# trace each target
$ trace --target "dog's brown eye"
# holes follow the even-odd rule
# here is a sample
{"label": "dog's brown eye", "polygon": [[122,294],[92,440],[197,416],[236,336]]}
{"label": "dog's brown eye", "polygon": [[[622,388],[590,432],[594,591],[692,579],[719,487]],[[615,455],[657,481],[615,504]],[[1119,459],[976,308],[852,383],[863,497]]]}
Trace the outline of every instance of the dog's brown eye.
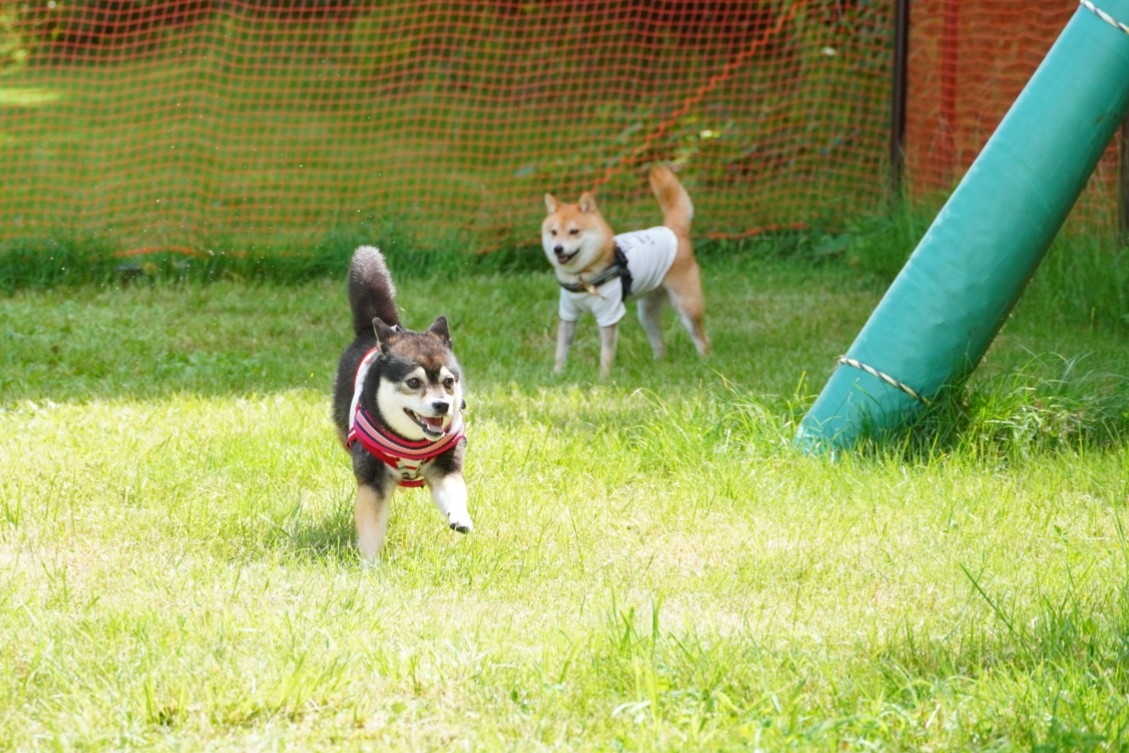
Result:
{"label": "dog's brown eye", "polygon": [[568,231],[571,236],[575,236],[579,234],[579,229],[577,228],[573,228]]}
{"label": "dog's brown eye", "polygon": [[446,390],[450,391],[453,390],[456,383],[454,378],[448,377],[444,380],[443,384]]}
{"label": "dog's brown eye", "polygon": [[418,389],[422,384],[422,379],[415,377],[413,377],[406,380],[405,383],[409,388],[414,389]]}

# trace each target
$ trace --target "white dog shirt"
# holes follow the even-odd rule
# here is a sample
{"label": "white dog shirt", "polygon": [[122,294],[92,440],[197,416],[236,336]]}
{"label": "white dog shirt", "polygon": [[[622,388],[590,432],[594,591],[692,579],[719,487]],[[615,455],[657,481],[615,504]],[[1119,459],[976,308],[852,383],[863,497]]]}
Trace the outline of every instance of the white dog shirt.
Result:
{"label": "white dog shirt", "polygon": [[[615,244],[625,258],[631,282],[629,296],[645,295],[659,286],[672,265],[677,251],[677,237],[672,230],[664,226],[658,226],[643,230],[615,235]],[[565,321],[577,321],[586,310],[593,314],[599,326],[604,327],[618,323],[626,313],[623,291],[623,278],[618,275],[597,286],[598,295],[594,295],[584,289],[577,291],[562,287],[559,306],[559,318]]]}

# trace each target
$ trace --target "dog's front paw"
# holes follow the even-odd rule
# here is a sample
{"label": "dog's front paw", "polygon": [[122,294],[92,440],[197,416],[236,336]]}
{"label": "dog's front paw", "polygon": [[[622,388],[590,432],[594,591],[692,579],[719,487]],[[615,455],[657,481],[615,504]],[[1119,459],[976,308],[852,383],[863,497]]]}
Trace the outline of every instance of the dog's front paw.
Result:
{"label": "dog's front paw", "polygon": [[473,528],[469,514],[465,510],[461,511],[452,511],[448,513],[448,517],[449,527],[453,530],[463,534],[469,533]]}
{"label": "dog's front paw", "polygon": [[447,476],[433,486],[432,491],[433,498],[442,517],[447,521],[450,528],[461,533],[468,533],[473,528],[467,506],[467,494],[465,484],[461,474],[455,473]]}
{"label": "dog's front paw", "polygon": [[457,519],[452,517],[449,522],[449,527],[453,530],[463,534],[469,533],[473,528],[472,524],[469,518]]}

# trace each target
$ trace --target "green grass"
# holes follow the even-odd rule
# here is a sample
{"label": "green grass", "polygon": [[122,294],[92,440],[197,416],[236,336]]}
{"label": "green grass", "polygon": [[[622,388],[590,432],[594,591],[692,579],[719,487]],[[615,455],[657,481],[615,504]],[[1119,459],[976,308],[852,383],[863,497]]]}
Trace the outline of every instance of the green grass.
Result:
{"label": "green grass", "polygon": [[446,312],[470,383],[468,480],[476,530],[466,538],[447,531],[423,491],[399,491],[381,564],[362,568],[352,547],[351,476],[329,422],[328,384],[349,323],[340,274],[283,285],[269,277],[182,281],[162,275],[127,285],[66,285],[17,290],[0,303],[0,748],[19,750],[1035,750],[1120,750],[1129,742],[1129,542],[1126,538],[1129,401],[1125,311],[1116,298],[1092,316],[1075,295],[1107,250],[1068,246],[1074,265],[1048,262],[966,390],[897,444],[831,460],[797,454],[791,443],[797,422],[885,289],[880,278],[821,253],[769,259],[763,247],[717,247],[704,255],[715,356],[703,365],[671,321],[668,360],[653,364],[636,321],[625,323],[615,375],[599,381],[595,327],[582,327],[567,374],[550,375],[556,290],[547,271],[501,273],[438,265],[433,275],[409,274],[406,257],[393,258],[406,325],[420,327]]}

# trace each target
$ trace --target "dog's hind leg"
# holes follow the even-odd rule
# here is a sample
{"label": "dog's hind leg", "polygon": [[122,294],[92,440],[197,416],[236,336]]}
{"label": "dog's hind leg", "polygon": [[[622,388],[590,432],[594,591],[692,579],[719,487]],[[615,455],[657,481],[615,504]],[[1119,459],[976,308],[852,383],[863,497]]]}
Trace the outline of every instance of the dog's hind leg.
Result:
{"label": "dog's hind leg", "polygon": [[664,288],[659,288],[639,298],[637,302],[637,312],[638,318],[649,340],[655,359],[663,358],[665,346],[663,339],[661,317],[663,308],[668,295]]}
{"label": "dog's hind leg", "polygon": [[704,303],[700,286],[700,281],[696,273],[688,284],[678,286],[668,285],[671,301],[679,316],[681,322],[691,337],[700,356],[705,358],[710,352],[710,343],[704,328]]}
{"label": "dog's hind leg", "polygon": [[374,562],[384,545],[386,529],[390,506],[389,499],[390,495],[368,484],[358,483],[355,510],[355,518],[358,547],[364,560],[370,563]]}

